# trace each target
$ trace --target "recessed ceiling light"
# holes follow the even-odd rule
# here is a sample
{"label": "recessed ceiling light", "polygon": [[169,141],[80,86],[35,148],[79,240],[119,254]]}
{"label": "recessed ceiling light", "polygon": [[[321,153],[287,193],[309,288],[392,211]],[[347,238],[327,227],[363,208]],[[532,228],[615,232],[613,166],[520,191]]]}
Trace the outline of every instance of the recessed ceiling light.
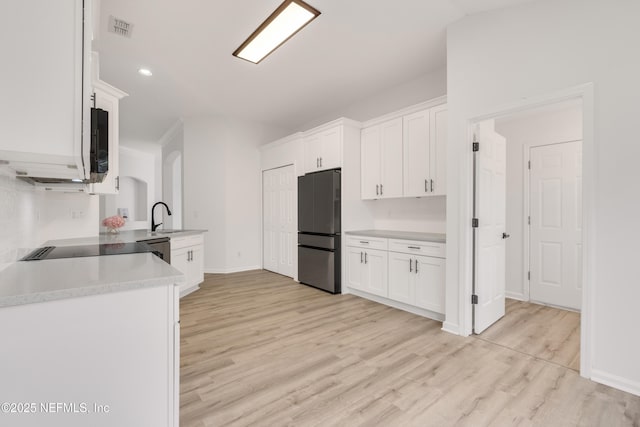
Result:
{"label": "recessed ceiling light", "polygon": [[140,68],[138,71],[138,73],[144,76],[148,76],[147,77],[154,75],[153,74],[149,69],[144,68]]}
{"label": "recessed ceiling light", "polygon": [[285,0],[249,37],[233,54],[235,56],[257,64],[263,59],[289,39],[315,18],[320,15],[319,11],[301,0]]}

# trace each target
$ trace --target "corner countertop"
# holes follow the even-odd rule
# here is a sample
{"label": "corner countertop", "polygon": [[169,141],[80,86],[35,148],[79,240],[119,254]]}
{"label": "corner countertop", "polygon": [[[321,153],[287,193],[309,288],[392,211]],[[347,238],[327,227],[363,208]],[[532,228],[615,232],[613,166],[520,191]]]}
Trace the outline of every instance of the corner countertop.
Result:
{"label": "corner countertop", "polygon": [[423,241],[441,243],[446,243],[446,234],[442,233],[407,232],[405,231],[383,230],[358,230],[356,231],[348,231],[344,234],[351,235],[355,235],[368,237],[406,240]]}
{"label": "corner countertop", "polygon": [[151,253],[138,253],[134,254],[58,259],[35,261],[18,261],[0,272],[0,308],[72,298],[159,286],[175,285],[184,280],[184,276],[177,270]]}
{"label": "corner countertop", "polygon": [[207,232],[207,230],[161,230],[154,232],[144,229],[137,230],[125,230],[118,233],[101,233],[97,236],[82,238],[55,240],[48,241],[42,246],[63,246],[86,245],[112,243],[125,243],[149,240],[166,237],[171,238],[181,237],[200,234]]}

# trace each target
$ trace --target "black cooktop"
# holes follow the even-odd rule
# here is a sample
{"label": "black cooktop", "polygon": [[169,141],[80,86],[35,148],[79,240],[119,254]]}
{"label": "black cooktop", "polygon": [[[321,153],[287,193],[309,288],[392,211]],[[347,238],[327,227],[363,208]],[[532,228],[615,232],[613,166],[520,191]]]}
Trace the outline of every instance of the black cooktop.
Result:
{"label": "black cooktop", "polygon": [[26,256],[21,259],[21,261],[30,261],[48,259],[53,259],[110,255],[141,253],[152,252],[152,248],[144,242],[131,242],[129,243],[116,243],[74,246],[48,246],[36,249]]}

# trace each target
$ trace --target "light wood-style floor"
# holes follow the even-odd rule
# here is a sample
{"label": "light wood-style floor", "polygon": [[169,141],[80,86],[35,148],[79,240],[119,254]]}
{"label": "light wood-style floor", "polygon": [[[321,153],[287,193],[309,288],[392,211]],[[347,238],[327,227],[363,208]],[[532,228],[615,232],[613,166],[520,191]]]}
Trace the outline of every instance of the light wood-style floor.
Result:
{"label": "light wood-style floor", "polygon": [[474,337],[458,337],[441,331],[440,323],[350,295],[333,296],[269,272],[254,271],[228,275],[208,275],[201,290],[181,300],[181,426],[450,426],[640,426],[640,398],[581,378],[574,370]]}
{"label": "light wood-style floor", "polygon": [[482,333],[479,337],[489,342],[496,344],[578,371],[580,367],[580,313],[511,299],[506,299],[506,315]]}

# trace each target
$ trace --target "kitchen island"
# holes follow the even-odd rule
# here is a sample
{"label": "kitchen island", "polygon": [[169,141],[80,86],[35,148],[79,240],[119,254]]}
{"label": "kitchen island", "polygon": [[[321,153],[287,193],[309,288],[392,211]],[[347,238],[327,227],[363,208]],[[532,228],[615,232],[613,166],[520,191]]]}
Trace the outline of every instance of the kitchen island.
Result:
{"label": "kitchen island", "polygon": [[0,354],[0,400],[4,405],[0,414],[0,425],[23,426],[112,426],[117,425],[154,426],[178,426],[179,330],[178,283],[184,278],[180,272],[150,253],[133,254],[18,262],[0,272],[0,323],[2,327],[3,348]]}

